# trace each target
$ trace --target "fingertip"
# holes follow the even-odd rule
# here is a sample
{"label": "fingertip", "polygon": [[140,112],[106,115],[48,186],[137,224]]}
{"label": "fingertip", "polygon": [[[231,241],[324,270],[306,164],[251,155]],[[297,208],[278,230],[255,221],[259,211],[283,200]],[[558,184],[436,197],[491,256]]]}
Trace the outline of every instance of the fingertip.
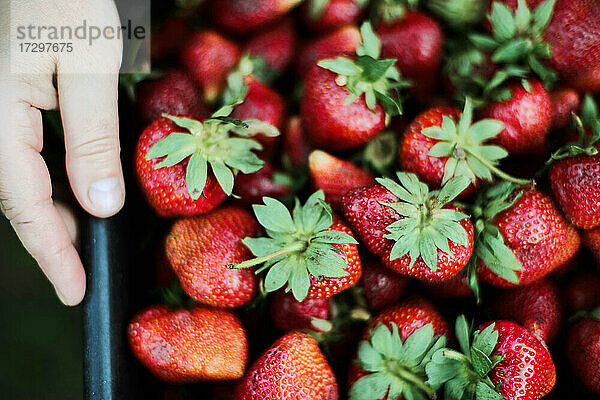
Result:
{"label": "fingertip", "polygon": [[65,266],[64,271],[66,276],[58,282],[54,282],[54,288],[57,296],[62,303],[67,306],[75,306],[81,303],[85,295],[86,287],[86,278],[82,263],[74,249],[72,251],[76,254],[71,261],[75,264],[70,266]]}
{"label": "fingertip", "polygon": [[109,217],[115,214],[123,207],[125,198],[125,192],[123,180],[117,177],[109,177],[111,178],[102,179],[92,184],[88,191],[88,197],[90,204],[90,208],[89,212],[94,215],[102,218]]}

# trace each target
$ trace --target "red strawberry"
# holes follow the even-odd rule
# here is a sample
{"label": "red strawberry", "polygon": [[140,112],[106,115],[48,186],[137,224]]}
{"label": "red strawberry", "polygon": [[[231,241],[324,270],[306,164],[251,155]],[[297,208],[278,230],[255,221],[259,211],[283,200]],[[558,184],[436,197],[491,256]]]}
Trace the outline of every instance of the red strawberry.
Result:
{"label": "red strawberry", "polygon": [[211,8],[212,20],[217,26],[229,32],[237,34],[245,34],[256,31],[264,27],[269,23],[278,19],[300,3],[301,0],[221,0],[214,1]]}
{"label": "red strawberry", "polygon": [[304,23],[309,30],[319,32],[330,31],[334,29],[339,28],[345,25],[358,23],[363,14],[365,2],[364,0],[309,0],[304,3],[301,10]]}
{"label": "red strawberry", "polygon": [[359,29],[354,26],[345,26],[303,46],[295,62],[296,69],[297,73],[300,77],[304,77],[317,61],[339,55],[345,54],[349,55],[354,54],[361,42],[361,35]]}
{"label": "red strawberry", "polygon": [[177,16],[171,16],[166,19],[155,33],[153,33],[151,43],[151,58],[153,62],[160,60],[178,51],[181,46],[183,40],[189,33],[190,28],[189,28],[188,23],[184,18]]}
{"label": "red strawberry", "polygon": [[378,310],[391,305],[399,301],[404,295],[408,280],[393,271],[383,266],[375,259],[371,256],[361,257],[363,274],[361,284],[367,305],[372,310]]}
{"label": "red strawberry", "polygon": [[577,275],[563,290],[563,302],[571,311],[590,310],[600,305],[600,282],[600,276],[595,272],[584,272]]}
{"label": "red strawberry", "polygon": [[433,356],[432,361],[426,367],[430,385],[434,386],[445,385],[445,400],[457,400],[475,395],[478,399],[536,400],[542,398],[552,390],[556,380],[556,370],[550,354],[545,344],[526,329],[515,323],[508,321],[494,321],[481,325],[473,335],[473,339],[470,344],[470,328],[462,315],[456,322],[456,335],[460,344],[461,352],[448,349],[440,349]]}
{"label": "red strawberry", "polygon": [[410,80],[412,84],[409,93],[418,100],[424,103],[428,101],[436,86],[443,54],[443,35],[440,27],[429,15],[416,11],[407,10],[401,18],[383,18],[376,27],[376,31],[382,42],[382,58],[394,58],[398,60],[396,65],[404,77]]}
{"label": "red strawberry", "polygon": [[522,83],[516,83],[509,85],[511,98],[490,103],[481,110],[480,115],[485,118],[492,118],[498,120],[504,124],[504,130],[497,135],[496,142],[512,155],[542,155],[546,149],[546,138],[552,123],[552,104],[548,93],[539,81],[534,79],[528,79],[528,89],[524,88]]}
{"label": "red strawberry", "polygon": [[297,301],[293,296],[282,291],[278,291],[269,298],[270,310],[271,317],[278,328],[286,332],[294,330],[309,329],[317,331],[321,331],[324,325],[328,325],[328,320],[330,316],[329,305],[329,299],[306,299],[301,302]]}
{"label": "red strawberry", "polygon": [[198,118],[205,118],[210,114],[200,97],[199,90],[191,79],[183,72],[176,70],[171,70],[159,79],[142,81],[136,88],[136,100],[138,112],[144,122],[148,124],[156,119],[160,118],[163,113],[191,115]]}
{"label": "red strawberry", "polygon": [[479,195],[478,204],[474,209],[473,217],[479,221],[475,223],[479,227],[475,247],[478,258],[478,274],[485,282],[497,286],[506,287],[531,283],[547,275],[573,257],[579,249],[580,239],[576,230],[566,222],[558,210],[552,199],[534,187],[528,187],[516,189],[511,183],[502,183]]}
{"label": "red strawberry", "polygon": [[199,302],[216,307],[235,307],[245,304],[255,296],[257,287],[256,276],[252,270],[233,270],[226,268],[227,264],[245,261],[253,256],[242,242],[245,236],[256,236],[260,230],[258,222],[244,209],[227,205],[201,216],[179,220],[174,224],[166,239],[166,253],[173,268],[176,272],[186,293]]}
{"label": "red strawberry", "polygon": [[596,310],[580,319],[573,325],[569,331],[567,339],[567,355],[570,365],[574,372],[588,389],[597,394],[600,394],[600,310]]}
{"label": "red strawberry", "polygon": [[374,184],[375,182],[374,177],[368,172],[348,161],[340,159],[320,150],[315,150],[309,154],[308,163],[311,177],[314,188],[323,190],[327,202],[337,209],[341,208],[341,199],[344,194],[350,190],[359,187]]}
{"label": "red strawberry", "polygon": [[423,282],[428,295],[438,299],[446,299],[463,298],[472,296],[473,292],[469,285],[468,267],[460,271],[458,274],[447,280],[439,282]]}
{"label": "red strawberry", "polygon": [[494,308],[499,318],[512,320],[530,331],[535,335],[547,343],[553,340],[559,333],[562,322],[562,305],[560,299],[560,294],[557,286],[549,280],[540,280],[532,284],[504,291],[495,299]]}
{"label": "red strawberry", "polygon": [[529,181],[511,177],[500,170],[496,166],[502,158],[507,157],[507,152],[501,147],[489,144],[489,140],[495,138],[503,128],[503,123],[492,119],[486,119],[478,121],[472,124],[472,109],[470,100],[467,97],[463,114],[456,109],[448,107],[437,107],[426,110],[417,116],[405,131],[402,143],[399,149],[399,158],[402,169],[409,172],[414,172],[422,180],[433,188],[439,188],[454,176],[462,175],[471,178],[472,183],[461,196],[469,195],[479,185],[481,180],[492,181],[492,173],[506,179],[523,184]]}
{"label": "red strawberry", "polygon": [[400,274],[428,281],[440,281],[448,279],[457,274],[467,263],[473,249],[473,226],[467,216],[450,202],[469,185],[470,180],[463,176],[453,178],[438,192],[429,192],[428,187],[413,174],[398,172],[399,184],[388,178],[376,180],[382,185],[374,185],[349,191],[343,198],[343,205],[346,218],[355,233],[370,252],[380,257],[384,265]]}
{"label": "red strawberry", "polygon": [[[374,319],[364,331],[363,340],[360,344],[357,358],[350,368],[348,380],[350,400],[370,399],[389,400],[408,398],[407,392],[419,394],[413,398],[435,398],[435,389],[428,385],[425,366],[437,350],[444,347],[446,343],[446,336],[449,332],[448,326],[441,316],[427,303],[407,303],[387,309]],[[419,350],[409,354],[409,349],[418,346]],[[378,384],[368,384],[374,379]],[[384,376],[378,378],[376,374]]]}
{"label": "red strawberry", "polygon": [[256,35],[247,42],[244,47],[244,51],[255,57],[263,59],[268,69],[278,75],[284,72],[290,65],[293,59],[296,49],[296,44],[297,40],[293,19],[285,19],[284,21],[267,30]]}
{"label": "red strawberry", "polygon": [[552,107],[552,128],[557,130],[565,128],[571,120],[573,113],[578,111],[580,104],[580,96],[576,91],[570,88],[559,88],[550,92],[550,96]]}
{"label": "red strawberry", "polygon": [[166,306],[154,305],[137,314],[129,324],[127,333],[129,344],[136,357],[157,376],[164,380],[177,383],[210,380],[226,380],[237,379],[243,375],[248,355],[246,335],[242,324],[234,314],[224,310],[197,307],[190,310],[180,309],[172,309]]}
{"label": "red strawberry", "polygon": [[338,400],[338,386],[332,370],[318,346],[317,342],[309,335],[298,332],[292,332],[282,337],[273,344],[254,364],[238,386],[235,398],[239,400],[293,400],[301,398],[315,400]]}
{"label": "red strawberry", "polygon": [[286,196],[290,194],[290,188],[277,182],[273,177],[277,172],[270,163],[266,163],[263,168],[258,171],[251,174],[237,174],[234,189],[235,194],[241,197],[238,201],[244,204],[254,204],[260,202],[264,196],[278,198]]}
{"label": "red strawberry", "polygon": [[213,31],[203,31],[191,35],[184,44],[180,54],[180,62],[201,87],[203,91],[204,100],[209,103],[215,102],[225,82],[225,80],[230,71],[237,63],[240,56],[240,50],[237,44],[232,42],[218,33]]}
{"label": "red strawberry", "polygon": [[283,153],[290,167],[296,168],[308,165],[308,157],[311,149],[303,129],[300,117],[294,116],[289,118],[283,141]]}
{"label": "red strawberry", "polygon": [[356,283],[360,277],[361,269],[356,243],[349,228],[343,224],[341,220],[332,214],[330,206],[324,202],[324,195],[322,191],[316,191],[302,207],[297,199],[292,215],[282,203],[272,198],[263,197],[264,205],[254,205],[253,209],[258,220],[266,230],[269,237],[255,238],[245,238],[243,242],[257,258],[229,266],[233,268],[245,268],[265,263],[258,271],[269,269],[264,281],[266,292],[273,292],[287,284],[286,293],[291,290],[296,300],[328,298]]}
{"label": "red strawberry", "polygon": [[585,246],[592,252],[597,262],[600,266],[600,228],[596,228],[596,229],[584,231],[583,234],[583,239]]}

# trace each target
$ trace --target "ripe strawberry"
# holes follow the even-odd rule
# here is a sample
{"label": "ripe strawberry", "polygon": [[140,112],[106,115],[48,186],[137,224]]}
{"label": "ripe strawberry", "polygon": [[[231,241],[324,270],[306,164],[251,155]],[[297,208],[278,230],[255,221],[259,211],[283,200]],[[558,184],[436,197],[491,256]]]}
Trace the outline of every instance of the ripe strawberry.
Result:
{"label": "ripe strawberry", "polygon": [[552,107],[552,129],[558,130],[566,128],[571,120],[572,114],[577,112],[579,110],[580,102],[580,96],[576,91],[570,88],[563,87],[563,88],[556,89],[550,92],[550,96]]}
{"label": "ripe strawberry", "polygon": [[471,102],[468,97],[465,102],[465,108],[462,114],[456,109],[448,107],[437,107],[426,110],[417,116],[405,131],[402,143],[399,149],[400,164],[403,170],[414,173],[432,188],[439,188],[454,176],[467,176],[473,182],[461,196],[469,195],[480,184],[481,180],[492,181],[492,173],[505,179],[523,184],[530,182],[509,176],[497,168],[498,161],[509,155],[504,149],[496,145],[488,144],[489,140],[494,139],[503,130],[503,124],[497,120],[489,119],[483,119],[472,124],[472,109]]}
{"label": "ripe strawberry", "polygon": [[203,97],[206,102],[211,104],[215,102],[225,82],[226,78],[230,71],[238,62],[240,55],[240,50],[237,44],[232,42],[218,33],[213,31],[203,31],[192,34],[184,44],[180,54],[180,62],[200,86],[203,92]]}
{"label": "ripe strawberry", "polygon": [[567,357],[574,372],[588,389],[597,394],[600,394],[600,310],[596,309],[591,313],[581,318],[573,325],[569,331],[567,339]]}
{"label": "ripe strawberry", "polygon": [[445,400],[458,400],[466,398],[473,398],[474,393],[477,399],[535,400],[541,398],[550,392],[556,382],[556,370],[550,354],[545,344],[526,329],[515,323],[508,321],[494,321],[481,325],[473,335],[473,339],[470,344],[471,329],[462,315],[456,322],[456,336],[460,345],[461,352],[449,349],[440,349],[433,355],[432,360],[426,367],[430,386],[444,385]]}
{"label": "ripe strawberry", "polygon": [[313,66],[319,60],[340,55],[350,55],[354,54],[361,43],[361,34],[357,27],[351,25],[340,28],[309,43],[303,46],[295,61],[296,71],[299,77],[304,78],[308,72]]}
{"label": "ripe strawberry", "polygon": [[553,340],[559,333],[562,322],[562,307],[559,290],[555,284],[548,280],[540,280],[532,284],[504,291],[495,300],[494,305],[494,309],[499,318],[512,320],[530,331],[535,335],[547,343]]}
{"label": "ripe strawberry", "polygon": [[186,19],[179,16],[168,16],[156,32],[152,34],[150,54],[151,52],[151,59],[153,62],[161,60],[168,56],[177,52],[181,46],[183,39],[189,35],[190,27]]}
{"label": "ripe strawberry", "polygon": [[292,295],[282,291],[278,291],[269,297],[270,315],[273,321],[278,328],[286,332],[295,330],[310,329],[316,331],[322,331],[324,326],[330,325],[328,321],[330,316],[329,303],[330,299],[305,299],[301,302],[297,301]]}
{"label": "ripe strawberry", "polygon": [[139,114],[144,122],[148,124],[157,119],[164,113],[187,115],[191,115],[197,118],[207,118],[210,114],[199,95],[199,90],[191,79],[184,73],[178,70],[171,70],[158,79],[141,81],[136,89],[136,104]]}
{"label": "ripe strawberry", "polygon": [[173,226],[166,239],[166,253],[170,263],[177,274],[186,293],[195,300],[211,306],[228,308],[243,305],[255,297],[257,286],[256,277],[252,270],[232,270],[225,267],[231,263],[241,262],[253,257],[241,240],[247,236],[256,236],[260,230],[258,222],[244,209],[232,206],[225,206],[200,216],[179,220]]}
{"label": "ripe strawberry", "polygon": [[260,144],[250,139],[230,136],[234,133],[239,136],[252,136],[258,133],[278,135],[277,129],[264,122],[256,120],[239,121],[226,118],[232,112],[232,106],[224,106],[203,122],[194,119],[188,116],[179,116],[167,115],[157,120],[145,129],[138,140],[135,156],[135,164],[137,176],[147,199],[158,215],[165,217],[197,215],[211,210],[221,203],[232,191],[234,183],[234,174],[238,171],[249,173],[259,170],[265,164],[251,150],[261,150]]}
{"label": "ripe strawberry", "polygon": [[583,241],[585,245],[592,253],[597,261],[598,265],[600,265],[600,228],[596,228],[596,229],[584,231],[583,234]]}
{"label": "ripe strawberry", "polygon": [[301,398],[315,400],[338,400],[338,386],[332,370],[318,346],[317,342],[309,335],[298,332],[292,332],[282,337],[273,344],[254,364],[238,386],[235,398],[239,400],[293,400]]}
{"label": "ripe strawberry", "polygon": [[304,131],[302,128],[301,118],[297,116],[293,116],[288,119],[287,126],[285,133],[282,139],[283,143],[283,151],[284,157],[289,166],[294,169],[308,165],[308,157],[311,149]]}
{"label": "ripe strawberry", "polygon": [[368,307],[372,310],[378,310],[391,305],[399,301],[404,295],[408,280],[393,271],[381,265],[378,260],[369,255],[361,257],[363,275],[360,283],[363,290],[363,295],[366,301]]}
{"label": "ripe strawberry", "polygon": [[547,275],[573,257],[579,249],[580,239],[576,230],[565,221],[550,197],[533,187],[517,188],[512,184],[504,182],[478,195],[477,204],[473,209],[473,215],[477,229],[475,249],[478,259],[478,275],[486,282],[495,286],[506,287],[531,283]]}
{"label": "ripe strawberry", "polygon": [[305,2],[301,9],[303,22],[308,29],[315,32],[320,32],[329,31],[351,24],[357,24],[363,15],[366,1],[362,0],[310,0]]}
{"label": "ripe strawberry", "polygon": [[154,305],[137,314],[129,324],[127,334],[130,347],[135,356],[158,377],[164,380],[178,383],[208,380],[226,380],[237,379],[243,375],[248,357],[247,341],[244,329],[238,318],[233,314],[224,310],[196,307],[190,310],[174,309],[161,305]]}
{"label": "ripe strawberry", "polygon": [[264,196],[278,198],[286,196],[290,194],[290,188],[283,184],[279,183],[275,177],[278,172],[270,163],[266,163],[259,171],[249,174],[245,174],[241,173],[236,176],[234,191],[241,198],[235,201],[248,205],[260,202]]}
{"label": "ripe strawberry", "polygon": [[467,263],[473,248],[473,227],[468,217],[450,202],[470,184],[470,179],[463,176],[453,178],[438,192],[429,192],[428,187],[413,174],[398,172],[399,184],[388,178],[377,179],[380,185],[374,185],[349,191],[343,198],[343,205],[346,218],[355,233],[370,252],[378,256],[384,265],[400,274],[428,281],[439,281],[449,279],[460,271]]}
{"label": "ripe strawberry", "polygon": [[401,113],[398,94],[399,89],[407,85],[402,81],[398,71],[394,66],[395,59],[380,59],[380,43],[369,22],[365,22],[361,28],[362,43],[357,50],[357,58],[338,57],[334,59],[323,59],[313,66],[306,77],[304,92],[301,102],[301,113],[303,126],[312,143],[326,150],[344,150],[357,147],[367,142],[375,136],[384,128],[387,118]]}
{"label": "ripe strawberry", "polygon": [[374,184],[375,182],[374,177],[368,172],[348,161],[340,159],[320,150],[315,150],[309,154],[308,163],[312,182],[315,189],[323,190],[326,201],[330,203],[335,209],[341,209],[341,199],[344,194],[350,190],[359,187]]}
{"label": "ripe strawberry", "polygon": [[382,46],[381,53],[383,58],[393,58],[398,60],[396,66],[405,78],[410,80],[412,86],[409,91],[410,95],[424,104],[428,101],[436,87],[443,53],[443,34],[437,22],[428,15],[418,11],[406,10],[401,17],[390,15],[384,16],[376,27],[376,31],[380,38]]}
{"label": "ripe strawberry", "polygon": [[600,276],[595,272],[584,272],[577,275],[564,289],[562,293],[563,302],[571,311],[590,310],[600,305],[600,292],[598,289],[600,286]]}
{"label": "ripe strawberry", "polygon": [[[435,352],[446,345],[446,336],[449,332],[448,326],[439,313],[427,302],[417,301],[406,303],[386,309],[375,318],[363,332],[363,340],[360,344],[357,358],[350,368],[348,380],[350,399],[368,399],[393,400],[403,398],[433,397],[436,390],[428,385],[425,367]],[[409,353],[409,349],[419,349]]]}
{"label": "ripe strawberry", "polygon": [[241,35],[256,31],[264,27],[269,23],[278,19],[300,3],[301,0],[220,0],[213,2],[211,9],[211,15],[213,23],[225,30],[229,32]]}
{"label": "ripe strawberry", "polygon": [[524,83],[515,83],[508,86],[511,95],[509,99],[492,102],[485,106],[480,113],[481,117],[496,119],[504,124],[504,128],[496,138],[496,142],[512,155],[542,155],[546,149],[546,139],[552,123],[552,105],[548,92],[538,80],[530,79]]}
{"label": "ripe strawberry", "polygon": [[265,229],[269,237],[254,238],[248,237],[242,240],[257,258],[229,266],[233,268],[246,268],[260,264],[264,264],[256,273],[269,269],[264,281],[266,292],[273,292],[287,284],[286,293],[291,290],[296,300],[301,301],[305,299],[328,298],[357,282],[361,273],[360,261],[355,241],[349,228],[343,224],[341,220],[332,214],[330,206],[324,202],[324,195],[322,191],[316,191],[302,207],[297,199],[292,215],[282,203],[272,198],[263,197],[264,205],[254,205],[253,209],[258,220]]}
{"label": "ripe strawberry", "polygon": [[293,19],[287,18],[280,23],[265,31],[260,33],[248,40],[244,46],[244,52],[261,59],[265,62],[268,71],[277,76],[283,73],[290,65],[296,51],[297,39]]}
{"label": "ripe strawberry", "polygon": [[461,270],[458,274],[447,280],[438,282],[423,282],[423,283],[428,294],[434,298],[439,299],[446,299],[465,298],[473,295],[473,291],[469,285],[469,276],[468,267]]}

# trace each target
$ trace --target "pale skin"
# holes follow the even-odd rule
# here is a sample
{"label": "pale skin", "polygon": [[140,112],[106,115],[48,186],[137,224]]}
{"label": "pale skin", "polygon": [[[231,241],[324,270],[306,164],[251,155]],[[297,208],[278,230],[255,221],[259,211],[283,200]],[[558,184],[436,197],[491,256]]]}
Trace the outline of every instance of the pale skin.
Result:
{"label": "pale skin", "polygon": [[31,254],[54,287],[59,298],[65,305],[76,305],[83,299],[86,283],[83,265],[72,242],[73,224],[64,209],[54,204],[49,170],[40,154],[43,144],[43,135],[41,110],[60,110],[65,136],[67,174],[75,197],[84,210],[98,217],[110,217],[122,208],[125,196],[118,135],[117,88],[122,48],[121,40],[100,40],[91,45],[74,43],[74,52],[52,52],[29,54],[11,51],[9,56],[8,28],[17,20],[26,26],[32,21],[39,21],[48,26],[78,25],[84,19],[98,26],[120,26],[117,11],[112,0],[0,0],[0,208],[11,224],[27,251]]}

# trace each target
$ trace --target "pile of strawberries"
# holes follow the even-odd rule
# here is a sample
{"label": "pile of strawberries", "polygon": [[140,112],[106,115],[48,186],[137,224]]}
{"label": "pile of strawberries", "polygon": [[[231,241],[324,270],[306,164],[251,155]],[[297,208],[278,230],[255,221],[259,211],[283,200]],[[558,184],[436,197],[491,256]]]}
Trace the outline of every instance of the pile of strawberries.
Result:
{"label": "pile of strawberries", "polygon": [[[208,0],[178,2],[174,14],[163,20],[152,41],[153,74],[127,89],[135,96],[140,132],[133,161],[140,189],[156,216],[172,221],[158,251],[157,268],[163,282],[163,304],[152,305],[135,315],[127,331],[132,352],[155,376],[170,383],[201,383],[203,398],[253,400],[538,399],[550,394],[555,386],[586,387],[589,398],[600,393],[600,214],[600,116],[594,97],[600,90],[600,0]],[[189,398],[170,384],[169,398]]]}

